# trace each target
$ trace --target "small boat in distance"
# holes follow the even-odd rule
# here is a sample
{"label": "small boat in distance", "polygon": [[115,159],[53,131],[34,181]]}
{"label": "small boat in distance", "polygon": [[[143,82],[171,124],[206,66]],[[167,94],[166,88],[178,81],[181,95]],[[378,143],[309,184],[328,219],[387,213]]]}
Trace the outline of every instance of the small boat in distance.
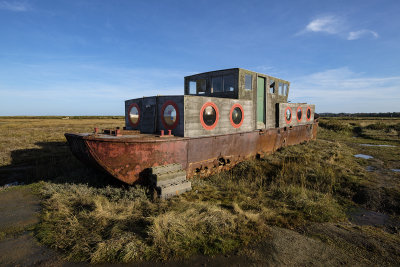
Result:
{"label": "small boat in distance", "polygon": [[101,132],[96,128],[93,133],[66,133],[65,136],[73,153],[81,160],[98,168],[126,183],[147,182],[149,168],[177,163],[181,165],[188,178],[198,175],[205,176],[227,169],[244,160],[273,152],[282,147],[296,144],[316,138],[318,123],[314,118],[315,105],[303,103],[287,103],[290,83],[284,80],[240,68],[234,68],[191,75],[184,78],[184,95],[143,97],[125,101],[125,128],[107,129]]}

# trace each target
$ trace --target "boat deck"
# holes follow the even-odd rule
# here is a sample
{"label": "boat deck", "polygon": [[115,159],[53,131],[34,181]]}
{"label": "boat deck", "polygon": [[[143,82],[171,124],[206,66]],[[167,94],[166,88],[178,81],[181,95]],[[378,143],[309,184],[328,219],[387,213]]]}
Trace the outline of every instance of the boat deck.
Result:
{"label": "boat deck", "polygon": [[133,133],[129,133],[132,131],[124,131],[123,133],[118,135],[105,133],[68,133],[65,135],[73,135],[82,138],[86,140],[107,141],[118,142],[164,142],[174,140],[184,140],[188,138],[169,135],[163,135],[165,136],[155,134]]}

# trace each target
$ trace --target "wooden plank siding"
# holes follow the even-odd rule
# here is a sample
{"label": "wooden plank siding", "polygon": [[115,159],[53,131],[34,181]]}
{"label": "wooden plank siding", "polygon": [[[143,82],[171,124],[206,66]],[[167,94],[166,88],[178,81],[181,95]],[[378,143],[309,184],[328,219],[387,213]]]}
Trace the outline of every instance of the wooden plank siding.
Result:
{"label": "wooden plank siding", "polygon": [[[314,123],[315,105],[308,104],[302,103],[279,103],[279,116],[278,114],[279,122],[279,127],[294,126]],[[292,109],[292,118],[290,123],[287,123],[285,119],[285,111],[288,106]],[[300,122],[297,120],[297,116],[296,111],[298,107],[302,107],[302,118]],[[311,111],[311,119],[307,122],[306,115],[307,107],[310,107]]]}
{"label": "wooden plank siding", "polygon": [[[185,125],[184,136],[189,137],[206,136],[232,133],[250,131],[254,129],[253,105],[252,101],[232,99],[208,97],[196,96],[185,96]],[[202,125],[200,121],[200,112],[203,105],[208,102],[212,102],[218,107],[219,113],[219,119],[215,128],[211,130],[206,130]],[[231,123],[229,117],[232,106],[238,102],[243,108],[244,114],[243,113],[244,119],[240,128],[234,128]]]}

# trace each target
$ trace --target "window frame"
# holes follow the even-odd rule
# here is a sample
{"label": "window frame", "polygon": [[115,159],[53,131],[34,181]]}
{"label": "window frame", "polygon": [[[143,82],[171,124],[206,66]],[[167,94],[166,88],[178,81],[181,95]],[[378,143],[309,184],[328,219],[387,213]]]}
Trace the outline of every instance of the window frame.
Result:
{"label": "window frame", "polygon": [[[172,130],[178,126],[180,117],[178,105],[173,101],[171,100],[167,100],[162,106],[160,115],[161,117],[161,121],[166,130]],[[170,105],[175,109],[176,115],[176,119],[174,123],[170,125],[165,121],[165,119],[164,115],[165,109]]]}
{"label": "window frame", "polygon": [[[212,94],[217,93],[222,93],[224,92],[223,79],[223,75],[220,75],[216,76],[212,76],[211,79],[211,92]],[[214,80],[217,80],[215,79],[220,79],[221,81],[221,91],[215,91],[214,88]]]}
{"label": "window frame", "polygon": [[288,96],[289,86],[289,84],[287,83],[283,83],[283,90],[284,96]]}
{"label": "window frame", "polygon": [[[233,74],[225,74],[227,75],[222,75],[222,83],[223,91],[224,93],[229,92],[235,92],[237,89],[237,85],[235,83],[235,75]],[[229,91],[225,91],[225,78],[227,77],[231,77],[232,81],[231,79],[232,83],[233,91],[227,90]]]}
{"label": "window frame", "polygon": [[[245,74],[245,78],[244,89],[249,91],[253,90],[253,75],[251,74]],[[250,88],[247,88],[246,78],[249,77],[250,77]]]}
{"label": "window frame", "polygon": [[284,90],[283,92],[284,89],[283,83],[284,84],[283,82],[279,82],[278,85],[278,94],[284,96]]}
{"label": "window frame", "polygon": [[[270,78],[268,82],[269,86],[269,93],[271,94],[275,94],[276,92],[276,82],[275,80]],[[273,88],[273,92],[271,92],[271,88]],[[273,84],[273,87],[270,86]],[[272,80],[272,84],[271,82]]]}
{"label": "window frame", "polygon": [[[217,126],[219,119],[219,110],[217,106],[214,102],[209,101],[209,102],[204,103],[201,109],[200,108],[200,112],[199,116],[201,125],[202,125],[205,130],[212,130]],[[215,122],[211,125],[207,125],[204,121],[203,116],[204,110],[209,106],[210,106],[215,110],[216,114],[216,118]]]}
{"label": "window frame", "polygon": [[[237,129],[238,127],[239,129],[242,125],[244,120],[244,110],[241,104],[237,103],[231,107],[231,108],[229,116],[230,121],[232,126]],[[239,108],[241,112],[242,115],[241,120],[238,124],[235,123],[232,118],[233,113],[236,108]]]}
{"label": "window frame", "polygon": [[[136,103],[132,103],[128,108],[128,114],[127,112],[128,120],[129,124],[134,128],[137,128],[139,125],[141,117],[141,111],[139,105]],[[131,119],[131,115],[130,117],[131,110],[135,107],[137,109],[138,113],[138,119],[136,123],[134,123]]]}

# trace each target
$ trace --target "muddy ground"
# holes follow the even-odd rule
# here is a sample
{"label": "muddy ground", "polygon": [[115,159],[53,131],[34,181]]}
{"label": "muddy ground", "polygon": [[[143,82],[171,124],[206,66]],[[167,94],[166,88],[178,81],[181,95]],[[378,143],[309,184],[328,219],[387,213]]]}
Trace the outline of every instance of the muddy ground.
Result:
{"label": "muddy ground", "polygon": [[[357,210],[352,217],[353,222],[339,223],[311,224],[303,229],[302,233],[277,227],[270,227],[270,237],[255,246],[246,248],[237,255],[222,255],[214,257],[196,256],[184,261],[174,261],[161,263],[153,262],[143,262],[139,264],[131,264],[131,266],[179,266],[243,266],[254,265],[277,266],[289,265],[293,266],[326,265],[332,266],[349,265],[397,265],[396,261],[399,257],[399,250],[400,244],[395,241],[391,243],[378,238],[373,239],[360,229],[360,225],[373,225],[377,227],[391,229],[396,226],[394,221],[384,214],[363,210]],[[40,202],[38,197],[27,187],[18,186],[0,191],[0,229],[7,234],[7,237],[0,241],[0,265],[5,266],[85,266],[90,264],[67,262],[61,256],[51,249],[40,245],[33,236],[34,226],[39,222]],[[358,249],[361,245],[372,251],[377,250],[387,259],[383,260],[379,257],[372,257],[368,259],[368,254]],[[116,266],[129,266],[126,264],[116,264]],[[338,243],[347,244],[344,248]],[[390,254],[398,255],[391,259]],[[319,237],[329,238],[322,241]]]}
{"label": "muddy ground", "polygon": [[0,241],[0,264],[10,266],[51,266],[58,262],[58,258],[55,252],[40,245],[33,236],[33,227],[39,222],[40,202],[37,196],[34,195],[28,187],[23,188],[15,187],[17,188],[3,189],[0,193],[0,230],[8,235]]}
{"label": "muddy ground", "polygon": [[[260,242],[225,255],[210,257],[200,255],[192,257],[184,261],[154,262],[144,262],[128,265],[129,266],[224,266],[228,265],[237,266],[260,265],[265,266],[295,266],[324,265],[339,266],[344,265],[367,266],[398,266],[400,261],[400,239],[399,198],[400,173],[391,170],[400,168],[400,161],[398,149],[400,141],[397,136],[384,133],[378,136],[366,129],[361,137],[346,137],[340,133],[320,132],[319,137],[327,141],[344,143],[359,153],[371,155],[372,159],[359,159],[359,164],[371,173],[373,178],[369,184],[364,187],[359,188],[353,200],[355,205],[348,210],[347,219],[343,221],[319,223],[311,222],[299,228],[292,229],[269,226],[269,235]],[[61,254],[52,249],[39,244],[35,236],[41,213],[41,201],[34,187],[38,180],[31,178],[62,177],[54,183],[65,183],[58,166],[64,166],[64,169],[75,169],[75,165],[59,165],[70,153],[61,134],[70,129],[84,132],[90,123],[86,121],[69,122],[57,121],[57,125],[47,119],[48,128],[42,129],[46,124],[42,121],[33,120],[28,128],[17,132],[21,125],[14,120],[7,120],[6,127],[1,131],[3,136],[0,140],[1,149],[0,184],[0,266],[87,266],[89,263],[76,263],[66,261]],[[372,147],[359,145],[366,142],[393,145],[397,147]],[[4,187],[4,184],[23,181],[26,185]],[[121,124],[118,122],[102,120],[101,122],[108,125]],[[72,183],[77,182],[67,175],[68,182]],[[81,173],[72,177],[81,178]],[[57,166],[52,169],[47,166]],[[128,264],[113,264],[124,266]]]}

